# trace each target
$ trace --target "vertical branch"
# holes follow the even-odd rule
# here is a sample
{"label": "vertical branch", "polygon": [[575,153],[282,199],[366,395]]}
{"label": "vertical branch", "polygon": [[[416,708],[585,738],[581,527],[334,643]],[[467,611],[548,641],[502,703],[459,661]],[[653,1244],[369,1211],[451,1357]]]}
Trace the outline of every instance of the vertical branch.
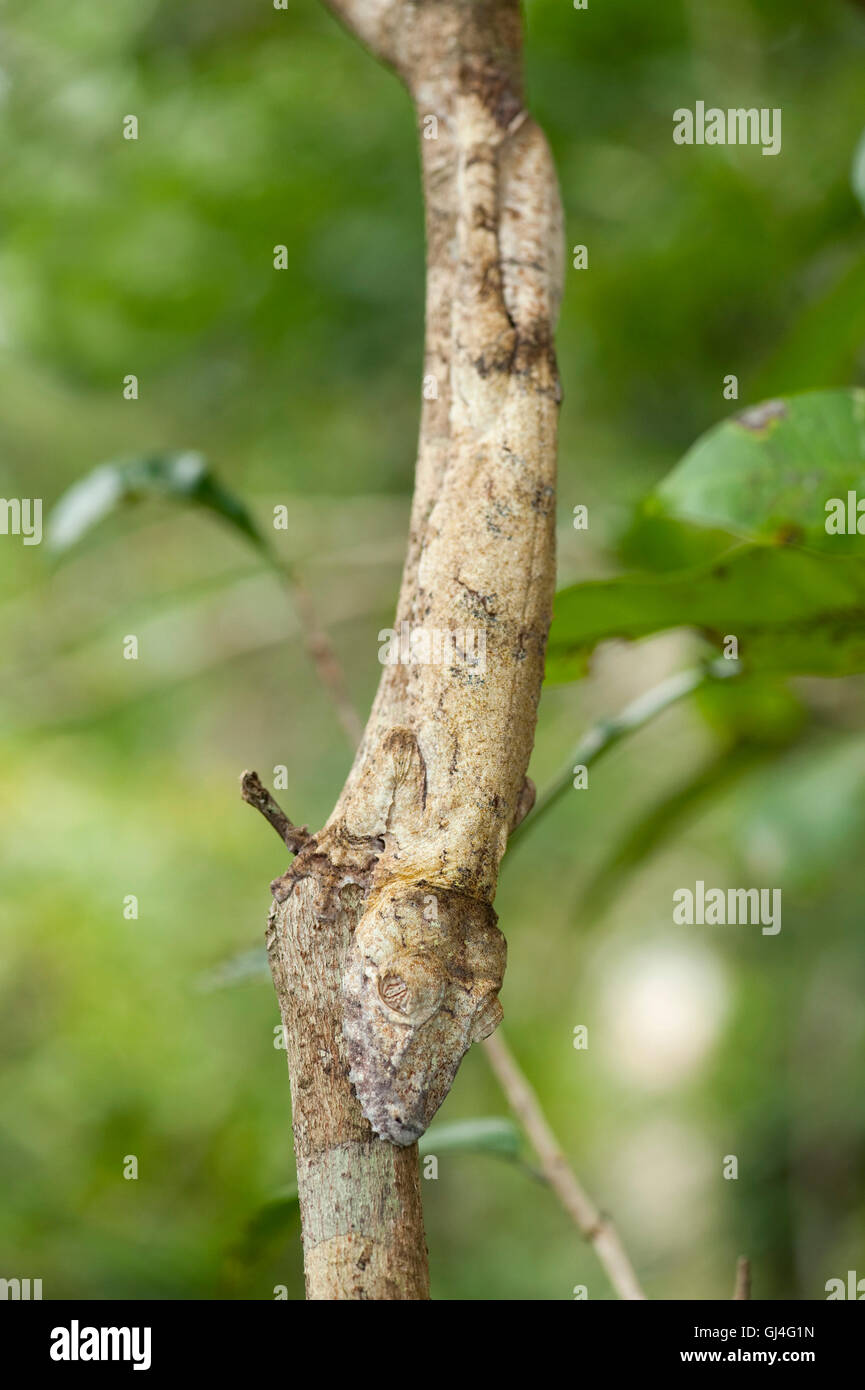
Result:
{"label": "vertical branch", "polygon": [[[285,838],[300,850],[287,873],[276,881],[266,943],[286,1035],[308,1298],[376,1299],[429,1297],[416,1137],[446,1093],[465,1047],[496,1025],[503,954],[492,908],[500,859],[523,800],[525,773],[533,741],[553,589],[556,416],[560,394],[551,338],[562,270],[561,215],[555,176],[544,138],[522,107],[519,0],[325,0],[331,10],[403,79],[415,106],[421,139],[427,242],[425,374],[438,389],[424,393],[414,499],[396,623],[446,636],[460,655],[450,662],[386,665],[353,769],[329,822],[316,836]],[[395,961],[375,956],[401,935],[412,912],[419,948]],[[352,999],[352,1077],[343,1022],[351,980],[361,993]],[[254,786],[250,795],[281,833],[286,829]],[[432,895],[441,916],[431,929],[421,908]],[[477,638],[474,661],[464,660],[465,633]],[[434,958],[444,940],[450,953]]]}

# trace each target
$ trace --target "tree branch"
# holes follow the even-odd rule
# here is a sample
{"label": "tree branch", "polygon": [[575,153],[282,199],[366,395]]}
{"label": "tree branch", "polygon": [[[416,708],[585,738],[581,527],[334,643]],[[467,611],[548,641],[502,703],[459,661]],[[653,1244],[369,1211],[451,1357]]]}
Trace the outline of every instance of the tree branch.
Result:
{"label": "tree branch", "polygon": [[486,1040],[484,1051],[512,1109],[522,1125],[537,1154],[543,1174],[585,1240],[591,1244],[610,1281],[620,1298],[633,1301],[646,1299],[632,1265],[611,1221],[600,1213],[585,1192],[567,1161],[545,1117],[535,1094],[499,1031]]}
{"label": "tree branch", "polygon": [[293,855],[297,855],[306,845],[310,838],[307,827],[299,828],[294,826],[262,783],[254,771],[245,771],[241,777],[241,798],[260,812],[276,831]]}
{"label": "tree branch", "polygon": [[326,826],[306,842],[276,889],[266,942],[287,1039],[308,1297],[316,1298],[421,1298],[429,1296],[416,1141],[442,1101],[466,1048],[497,1025],[505,948],[491,903],[508,834],[525,804],[525,775],[533,741],[553,592],[555,453],[559,387],[552,342],[563,264],[559,193],[546,141],[524,110],[520,70],[521,36],[518,0],[330,0],[330,8],[400,74],[414,101],[420,131],[427,234],[425,386],[412,515],[395,628],[422,637],[428,655],[385,665],[367,728],[342,794]]}

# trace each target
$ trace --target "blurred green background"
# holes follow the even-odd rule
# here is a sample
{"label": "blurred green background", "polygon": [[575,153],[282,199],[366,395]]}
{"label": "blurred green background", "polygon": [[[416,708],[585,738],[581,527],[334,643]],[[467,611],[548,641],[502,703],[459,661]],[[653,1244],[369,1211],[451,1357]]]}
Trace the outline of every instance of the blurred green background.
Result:
{"label": "blurred green background", "polygon": [[[277,1283],[303,1296],[298,1228],[270,1220],[268,1203],[293,1180],[288,1085],[272,985],[259,973],[218,988],[220,966],[261,945],[270,879],[286,867],[274,836],[238,798],[239,771],[289,768],[281,801],[297,821],[322,824],[346,775],[351,753],[308,664],[284,590],[218,519],[152,503],[107,524],[57,569],[42,548],[0,537],[2,885],[0,956],[0,1276],[42,1278],[45,1298],[270,1298]],[[377,635],[394,611],[410,496],[421,378],[423,241],[415,130],[406,94],[313,0],[275,12],[265,0],[25,0],[2,4],[0,240],[0,492],[52,502],[96,462],[158,449],[200,449],[266,528],[276,504],[290,512],[275,544],[298,565],[340,655],[358,708],[367,708],[379,674]],[[583,1182],[615,1220],[651,1298],[729,1297],[737,1254],[751,1255],[755,1298],[823,1298],[826,1279],[865,1271],[865,1047],[861,850],[865,821],[863,680],[801,680],[740,729],[691,699],[619,747],[506,860],[497,907],[510,947],[504,1029]],[[862,382],[865,371],[863,220],[849,178],[864,120],[865,11],[846,0],[609,0],[578,13],[564,0],[527,3],[527,90],[559,161],[569,242],[589,245],[589,270],[569,270],[559,341],[563,382],[559,583],[615,572],[615,543],[635,504],[704,429],[736,408],[722,398],[723,376],[737,374],[742,405],[778,392]],[[546,1188],[515,1165],[483,1154],[442,1153],[437,1180],[423,1183],[434,1297],[448,1299],[569,1299],[576,1284],[609,1299],[608,1281]],[[531,774],[542,788],[589,725],[690,660],[697,640],[683,632],[600,650],[586,681],[546,691]],[[783,931],[673,926],[671,892],[700,878],[710,884],[783,885]],[[783,152],[674,146],[671,112],[696,102],[783,108]],[[441,1121],[507,1112],[481,1049],[466,1057]],[[589,505],[589,532],[570,527],[575,504]],[[139,661],[121,659],[125,635],[138,635]],[[120,138],[128,113],[139,116],[139,140]],[[140,399],[122,399],[126,374],[139,376]],[[739,1156],[738,1181],[721,1177],[726,1154]],[[571,1046],[576,1025],[589,1026],[589,1050]],[[138,1156],[139,1180],[123,1180],[125,1156]],[[288,269],[273,270],[275,244],[288,246]],[[139,897],[138,920],[122,916],[128,894]]]}

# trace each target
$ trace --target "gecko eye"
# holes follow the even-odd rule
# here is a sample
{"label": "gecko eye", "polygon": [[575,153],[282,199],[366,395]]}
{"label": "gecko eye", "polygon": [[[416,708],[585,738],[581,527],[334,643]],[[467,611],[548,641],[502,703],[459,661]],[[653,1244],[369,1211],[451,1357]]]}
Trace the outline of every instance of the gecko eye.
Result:
{"label": "gecko eye", "polygon": [[397,1010],[401,1010],[402,1006],[408,995],[408,985],[401,977],[395,974],[389,974],[380,981],[379,988],[380,996],[385,1003]]}
{"label": "gecko eye", "polygon": [[434,956],[425,952],[414,952],[393,958],[382,968],[377,985],[379,998],[386,1007],[406,1022],[416,1025],[424,1022],[436,1012],[443,996],[446,982],[443,970]]}

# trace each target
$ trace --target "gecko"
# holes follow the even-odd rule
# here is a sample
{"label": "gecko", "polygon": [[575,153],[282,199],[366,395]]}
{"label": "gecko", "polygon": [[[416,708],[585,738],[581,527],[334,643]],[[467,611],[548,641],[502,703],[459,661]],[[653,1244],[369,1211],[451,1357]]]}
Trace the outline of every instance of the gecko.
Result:
{"label": "gecko", "polygon": [[[377,1134],[400,1146],[412,1144],[422,1135],[450,1089],[463,1056],[472,1043],[488,1037],[504,1016],[499,997],[508,952],[491,903],[460,888],[428,859],[429,837],[424,821],[426,767],[413,731],[402,728],[391,730],[383,742],[380,763],[388,769],[379,829],[384,847],[375,867],[370,893],[352,938],[343,978],[343,1031],[349,1062],[349,1077],[364,1114]],[[511,829],[524,817],[534,800],[534,786],[527,778]]]}

